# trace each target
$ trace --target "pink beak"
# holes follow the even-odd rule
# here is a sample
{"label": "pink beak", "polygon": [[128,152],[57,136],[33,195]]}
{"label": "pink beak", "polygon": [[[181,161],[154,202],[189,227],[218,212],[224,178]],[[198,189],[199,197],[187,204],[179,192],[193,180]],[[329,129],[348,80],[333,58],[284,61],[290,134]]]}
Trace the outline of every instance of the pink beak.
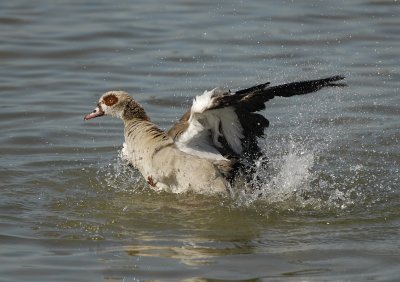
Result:
{"label": "pink beak", "polygon": [[91,113],[84,116],[84,120],[87,120],[101,116],[105,115],[104,114],[104,113],[100,107],[98,107],[100,106],[96,107],[94,111]]}

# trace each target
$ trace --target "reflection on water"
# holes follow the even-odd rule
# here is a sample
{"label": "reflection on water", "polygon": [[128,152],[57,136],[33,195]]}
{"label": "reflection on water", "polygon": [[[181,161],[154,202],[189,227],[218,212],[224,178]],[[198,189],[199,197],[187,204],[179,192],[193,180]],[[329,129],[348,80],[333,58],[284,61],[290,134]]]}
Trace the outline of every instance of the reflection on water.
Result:
{"label": "reflection on water", "polygon": [[207,247],[199,246],[190,241],[180,247],[162,246],[156,246],[152,245],[148,246],[127,246],[126,251],[129,256],[146,257],[156,257],[167,258],[177,260],[181,263],[192,266],[216,263],[213,257],[227,256],[252,253],[252,249],[246,249],[242,247],[235,246],[222,248],[224,246],[216,245]]}

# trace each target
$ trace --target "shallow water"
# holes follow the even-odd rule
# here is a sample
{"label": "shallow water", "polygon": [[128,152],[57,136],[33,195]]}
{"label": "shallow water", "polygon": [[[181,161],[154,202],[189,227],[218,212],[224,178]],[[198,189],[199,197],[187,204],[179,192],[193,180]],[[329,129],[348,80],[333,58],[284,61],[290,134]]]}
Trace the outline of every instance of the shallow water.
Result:
{"label": "shallow water", "polygon": [[[180,281],[334,281],[397,280],[400,276],[399,114],[400,44],[400,5],[398,1],[282,1],[278,4],[273,1],[179,1],[135,3],[131,1],[29,1],[19,0],[0,3],[0,86],[1,92],[0,135],[0,281]],[[253,180],[258,190],[254,193],[238,191],[232,198],[216,198],[190,194],[174,195],[149,191],[138,173],[127,166],[118,157],[123,139],[121,121],[105,118],[84,122],[83,115],[91,111],[101,93],[111,89],[123,89],[131,93],[147,110],[152,121],[167,129],[185,110],[194,96],[216,86],[236,89],[267,81],[277,83],[335,75],[346,74],[347,88],[324,90],[304,97],[278,98],[268,102],[265,114],[272,123],[260,143],[269,162],[268,169],[258,168]]]}

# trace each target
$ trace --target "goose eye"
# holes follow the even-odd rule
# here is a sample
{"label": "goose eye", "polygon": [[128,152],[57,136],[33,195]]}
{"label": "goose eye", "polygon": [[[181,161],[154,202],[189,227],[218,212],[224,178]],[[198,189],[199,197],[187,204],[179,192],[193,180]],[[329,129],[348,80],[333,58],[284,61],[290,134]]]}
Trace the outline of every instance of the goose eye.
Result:
{"label": "goose eye", "polygon": [[113,94],[112,94],[105,96],[103,99],[104,103],[108,106],[110,106],[114,105],[118,102],[118,98]]}

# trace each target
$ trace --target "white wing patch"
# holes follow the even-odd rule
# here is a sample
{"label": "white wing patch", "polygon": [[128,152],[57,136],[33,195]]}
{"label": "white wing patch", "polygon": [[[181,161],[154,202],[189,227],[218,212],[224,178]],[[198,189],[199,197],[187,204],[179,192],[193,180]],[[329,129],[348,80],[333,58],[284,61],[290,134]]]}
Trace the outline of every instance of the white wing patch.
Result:
{"label": "white wing patch", "polygon": [[218,99],[219,96],[226,92],[216,88],[210,91],[206,91],[201,95],[196,97],[191,108],[191,114],[189,120],[189,125],[176,142],[178,147],[184,152],[202,157],[218,160],[226,160],[219,152],[217,148],[222,148],[222,144],[218,140],[220,136],[224,137],[231,148],[235,153],[240,154],[242,151],[241,139],[244,137],[243,130],[238,117],[233,107],[228,107],[208,110],[214,105],[214,99]]}
{"label": "white wing patch", "polygon": [[240,154],[242,153],[242,146],[241,139],[244,138],[243,131],[241,124],[237,115],[233,107],[225,107],[227,108],[218,109],[219,114],[218,116],[221,122],[222,134],[225,138],[232,149],[235,153]]}

